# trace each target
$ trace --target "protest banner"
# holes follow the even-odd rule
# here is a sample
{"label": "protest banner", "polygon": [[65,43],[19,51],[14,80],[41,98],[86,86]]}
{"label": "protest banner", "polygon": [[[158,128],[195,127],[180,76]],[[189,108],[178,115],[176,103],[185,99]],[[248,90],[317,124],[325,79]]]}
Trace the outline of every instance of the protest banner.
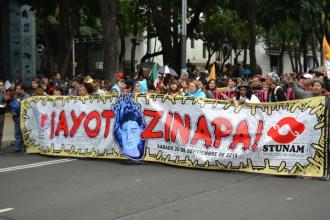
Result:
{"label": "protest banner", "polygon": [[275,175],[300,176],[318,177],[323,178],[328,175],[328,112],[326,96],[279,103],[251,104],[236,105],[236,103],[204,99],[195,99],[191,97],[137,94],[133,95],[94,97],[33,97],[23,101],[21,112],[21,127],[24,141],[28,153],[39,153],[45,155],[90,158],[117,159],[129,159],[156,162],[185,167],[270,174]]}

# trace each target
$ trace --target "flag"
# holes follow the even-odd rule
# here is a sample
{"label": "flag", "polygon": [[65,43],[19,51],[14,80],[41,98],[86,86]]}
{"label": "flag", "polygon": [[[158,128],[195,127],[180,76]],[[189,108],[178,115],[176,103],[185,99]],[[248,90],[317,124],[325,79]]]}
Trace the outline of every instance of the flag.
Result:
{"label": "flag", "polygon": [[330,76],[330,47],[328,42],[325,36],[323,38],[323,49],[324,63],[325,69],[327,73],[328,79]]}
{"label": "flag", "polygon": [[159,82],[158,73],[158,68],[156,62],[153,66],[153,67],[150,73],[150,78],[153,83],[156,88],[158,83]]}
{"label": "flag", "polygon": [[209,73],[208,81],[212,80],[216,80],[216,71],[215,64],[213,64],[211,68],[210,75]]}
{"label": "flag", "polygon": [[324,59],[326,60],[330,60],[330,47],[328,42],[325,36],[323,38],[323,49]]}

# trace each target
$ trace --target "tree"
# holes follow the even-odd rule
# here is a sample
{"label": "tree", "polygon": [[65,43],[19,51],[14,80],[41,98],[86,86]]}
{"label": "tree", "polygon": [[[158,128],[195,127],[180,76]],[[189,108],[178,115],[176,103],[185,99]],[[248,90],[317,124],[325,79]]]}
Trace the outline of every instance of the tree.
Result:
{"label": "tree", "polygon": [[[124,65],[125,52],[126,48],[125,42],[125,38],[132,35],[133,33],[134,26],[136,26],[136,36],[139,32],[140,28],[138,28],[138,16],[134,15],[134,14],[138,12],[132,13],[136,10],[134,7],[134,1],[128,0],[121,0],[119,3],[118,24],[117,22],[120,40],[119,64],[123,67]],[[136,47],[136,43],[135,40],[132,46]],[[131,54],[135,54],[135,53],[135,50],[131,52],[133,53]],[[135,60],[135,55],[134,55],[134,59],[133,63]]]}
{"label": "tree", "polygon": [[99,0],[99,5],[101,14],[101,18],[103,30],[104,42],[103,46],[104,48],[103,69],[105,78],[109,80],[114,81],[114,74],[119,70],[118,47],[118,37],[117,22],[118,0]]}
{"label": "tree", "polygon": [[256,6],[256,0],[247,0],[248,2],[248,23],[250,34],[249,42],[250,60],[251,70],[252,74],[255,74],[256,72],[257,65],[256,56],[256,52],[255,48],[256,44]]}
{"label": "tree", "polygon": [[220,56],[221,59],[220,70],[222,70],[225,64],[228,61],[233,51],[235,55],[235,63],[239,62],[237,61],[238,57],[242,52],[243,48],[248,45],[249,36],[247,22],[239,18],[239,17],[235,11],[228,9],[218,7],[220,8],[214,8],[209,10],[203,14],[202,21],[197,30],[197,38],[203,40],[207,49],[209,53],[208,60],[206,64],[206,68],[208,68],[211,57],[217,52]]}
{"label": "tree", "polygon": [[[151,14],[153,25],[155,28],[155,32],[162,46],[163,62],[173,67],[178,71],[180,70],[181,44],[181,39],[180,34],[178,28],[181,21],[181,11],[179,10],[181,7],[181,1],[171,0],[154,0],[150,2]],[[209,7],[215,7],[214,0],[207,1],[199,0],[190,0],[188,7],[188,21],[190,21],[187,25],[187,38],[193,38],[195,33],[196,28],[199,24],[200,20],[200,15]]]}
{"label": "tree", "polygon": [[[57,71],[63,74],[69,73],[68,71],[72,66],[71,60],[72,44],[74,36],[79,32],[80,22],[80,7],[85,3],[78,0],[57,0],[59,1],[51,0],[47,1],[37,0],[25,0],[21,3],[31,4],[32,8],[36,10],[37,19],[42,21],[38,23],[44,25],[44,33],[48,33],[52,32],[52,36],[48,35],[45,40],[49,40],[48,45],[51,50],[52,54],[55,58],[57,65]],[[49,28],[52,31],[45,30]],[[40,33],[38,30],[38,36]]]}

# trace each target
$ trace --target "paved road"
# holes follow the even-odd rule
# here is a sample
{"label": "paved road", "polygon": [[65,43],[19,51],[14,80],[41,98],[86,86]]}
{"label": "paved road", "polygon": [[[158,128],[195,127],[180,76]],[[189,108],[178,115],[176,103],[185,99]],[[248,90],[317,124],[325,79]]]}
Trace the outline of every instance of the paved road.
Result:
{"label": "paved road", "polygon": [[256,220],[260,219],[303,219],[324,220],[330,219],[330,182],[298,178],[288,178],[260,175],[187,169],[149,163],[143,164],[135,164],[117,161],[93,160],[67,160],[20,153],[8,153],[13,149],[7,148],[4,153],[0,154],[0,219],[9,220],[67,220],[118,220],[185,219],[189,220],[210,219]]}

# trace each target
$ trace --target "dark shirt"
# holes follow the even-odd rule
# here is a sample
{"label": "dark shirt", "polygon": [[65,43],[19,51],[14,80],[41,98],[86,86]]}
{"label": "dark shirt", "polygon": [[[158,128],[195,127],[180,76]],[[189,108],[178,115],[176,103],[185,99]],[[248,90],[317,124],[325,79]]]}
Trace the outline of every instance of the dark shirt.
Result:
{"label": "dark shirt", "polygon": [[268,94],[268,101],[271,102],[276,102],[287,101],[287,100],[284,89],[282,87],[278,86],[274,89],[271,89]]}

